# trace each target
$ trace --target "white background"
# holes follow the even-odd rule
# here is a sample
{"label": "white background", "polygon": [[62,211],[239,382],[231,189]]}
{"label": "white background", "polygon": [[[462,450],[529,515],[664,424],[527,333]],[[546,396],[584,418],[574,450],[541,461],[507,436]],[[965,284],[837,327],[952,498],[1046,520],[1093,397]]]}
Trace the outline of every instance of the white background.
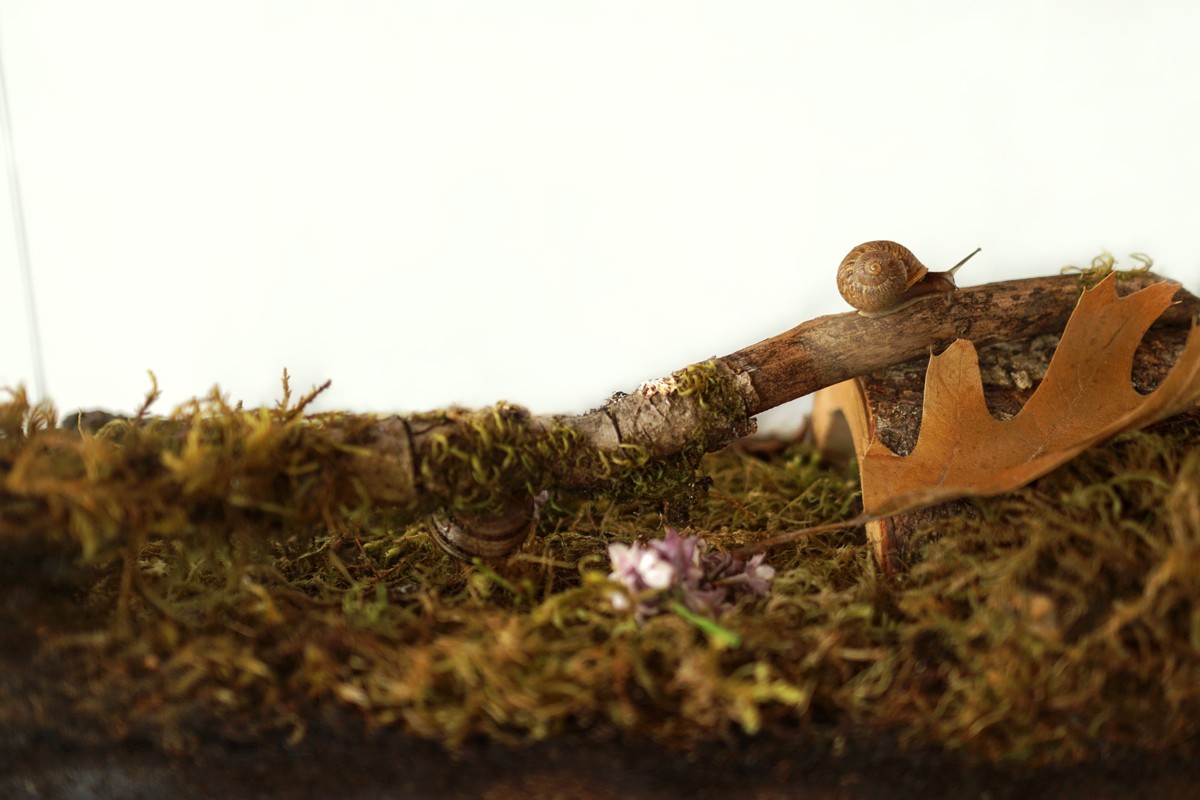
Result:
{"label": "white background", "polygon": [[[835,265],[853,244],[878,237],[903,241],[932,269],[946,268],[979,244],[985,249],[959,276],[962,284],[1053,273],[1100,253],[1149,252],[1161,273],[1200,290],[1200,249],[1195,240],[1200,187],[1200,4],[1183,0],[952,2],[526,2],[88,1],[0,0],[0,32],[43,338],[48,391],[60,408],[136,408],[154,369],[165,394],[160,412],[217,384],[235,401],[273,403],[285,365],[299,390],[332,377],[322,408],[391,411],[510,400],[543,412],[583,412],[609,395],[706,357],[728,353],[818,315],[846,310],[832,284]],[[32,384],[34,371],[6,191],[0,214],[0,385]],[[763,419],[773,429],[796,424],[801,405]]]}

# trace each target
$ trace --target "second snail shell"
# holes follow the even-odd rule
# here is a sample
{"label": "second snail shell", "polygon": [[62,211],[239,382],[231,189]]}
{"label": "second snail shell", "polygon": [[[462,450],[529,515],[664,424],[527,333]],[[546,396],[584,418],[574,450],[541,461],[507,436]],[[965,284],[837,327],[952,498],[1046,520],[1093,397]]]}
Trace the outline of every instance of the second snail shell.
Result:
{"label": "second snail shell", "polygon": [[529,494],[512,498],[499,512],[474,514],[443,509],[426,518],[426,527],[436,543],[447,553],[467,562],[473,558],[495,559],[505,557],[518,549],[534,529],[534,500]]}
{"label": "second snail shell", "polygon": [[898,309],[908,290],[929,273],[927,269],[908,248],[893,241],[880,240],[860,244],[849,252],[838,267],[837,282],[840,293],[849,304],[866,314],[875,315]]}

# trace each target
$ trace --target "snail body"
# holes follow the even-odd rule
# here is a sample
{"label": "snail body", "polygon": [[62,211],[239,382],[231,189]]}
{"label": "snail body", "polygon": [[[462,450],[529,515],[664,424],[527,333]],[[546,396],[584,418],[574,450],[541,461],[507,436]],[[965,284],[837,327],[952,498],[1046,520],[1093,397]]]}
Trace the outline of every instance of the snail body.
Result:
{"label": "snail body", "polygon": [[487,559],[498,559],[516,551],[532,532],[534,525],[534,502],[532,497],[527,495],[515,498],[496,514],[471,514],[443,509],[426,518],[426,529],[438,545],[450,555],[468,561],[476,557]]}
{"label": "snail body", "polygon": [[837,277],[838,288],[844,299],[864,316],[873,317],[885,316],[932,296],[949,294],[957,289],[953,274],[980,249],[977,249],[948,271],[942,272],[931,272],[904,246],[892,241],[881,240],[861,244],[851,250],[839,265]]}

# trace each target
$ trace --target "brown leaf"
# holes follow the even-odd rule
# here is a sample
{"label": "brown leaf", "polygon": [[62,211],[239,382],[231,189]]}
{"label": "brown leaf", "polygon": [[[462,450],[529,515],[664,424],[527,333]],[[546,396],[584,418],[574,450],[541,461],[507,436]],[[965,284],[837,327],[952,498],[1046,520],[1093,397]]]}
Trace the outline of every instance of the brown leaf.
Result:
{"label": "brown leaf", "polygon": [[1143,396],[1132,387],[1131,376],[1134,352],[1151,324],[1170,304],[1179,284],[1161,282],[1123,298],[1118,297],[1111,276],[1083,294],[1066,327],[1042,384],[1016,416],[1003,422],[992,417],[985,404],[976,351],[970,341],[958,340],[940,355],[931,357],[927,373],[921,427],[917,443],[911,455],[898,456],[876,439],[868,441],[868,424],[861,404],[846,394],[858,391],[853,380],[832,388],[819,404],[841,406],[858,444],[865,513],[885,516],[965,496],[986,496],[1011,491],[1041,476],[1093,445],[1125,430],[1143,427],[1187,409],[1200,399],[1200,335],[1194,327],[1176,365],[1155,391]]}

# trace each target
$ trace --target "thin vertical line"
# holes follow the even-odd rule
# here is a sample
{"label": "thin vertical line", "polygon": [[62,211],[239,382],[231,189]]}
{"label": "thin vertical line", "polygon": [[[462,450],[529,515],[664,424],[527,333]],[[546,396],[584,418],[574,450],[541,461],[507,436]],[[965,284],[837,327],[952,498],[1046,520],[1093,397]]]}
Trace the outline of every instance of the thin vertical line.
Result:
{"label": "thin vertical line", "polygon": [[0,46],[0,132],[4,141],[18,259],[23,282],[34,371],[35,390],[40,401],[46,399],[46,385],[42,355],[40,331],[38,321],[26,227],[14,145],[13,132],[9,108],[7,87],[3,65],[2,48]]}

